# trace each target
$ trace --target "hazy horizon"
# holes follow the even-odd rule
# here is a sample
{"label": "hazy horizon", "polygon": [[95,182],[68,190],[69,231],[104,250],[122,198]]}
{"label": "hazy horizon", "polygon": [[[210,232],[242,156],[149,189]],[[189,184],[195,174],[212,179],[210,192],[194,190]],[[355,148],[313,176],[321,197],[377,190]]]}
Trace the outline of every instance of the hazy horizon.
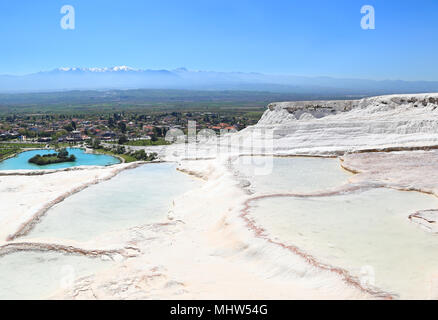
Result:
{"label": "hazy horizon", "polygon": [[80,90],[89,90],[166,89],[189,90],[219,90],[280,92],[284,93],[334,95],[377,95],[395,93],[411,93],[438,92],[438,81],[373,80],[356,78],[339,78],[324,76],[313,77],[282,74],[268,74],[253,72],[225,72],[194,70],[184,68],[155,70],[151,69],[138,69],[127,66],[116,66],[118,67],[90,68],[64,67],[23,75],[0,75],[0,92],[42,92]]}
{"label": "hazy horizon", "polygon": [[233,70],[227,71],[208,69],[203,69],[195,68],[193,69],[182,66],[174,68],[165,68],[167,67],[159,68],[142,68],[127,64],[123,64],[121,65],[97,66],[68,66],[64,65],[50,69],[43,69],[31,72],[23,73],[0,73],[0,76],[7,76],[18,77],[41,73],[48,73],[56,71],[76,71],[99,72],[115,72],[114,68],[126,67],[130,70],[116,70],[119,71],[174,71],[185,70],[185,71],[201,73],[203,72],[223,74],[256,74],[270,76],[281,76],[307,78],[320,78],[343,79],[359,80],[380,81],[392,81],[415,82],[438,82],[438,77],[436,80],[416,79],[393,78],[389,77],[376,78],[368,77],[369,78],[361,77],[334,76],[326,74],[314,75],[299,74],[293,73],[270,72],[248,71]]}

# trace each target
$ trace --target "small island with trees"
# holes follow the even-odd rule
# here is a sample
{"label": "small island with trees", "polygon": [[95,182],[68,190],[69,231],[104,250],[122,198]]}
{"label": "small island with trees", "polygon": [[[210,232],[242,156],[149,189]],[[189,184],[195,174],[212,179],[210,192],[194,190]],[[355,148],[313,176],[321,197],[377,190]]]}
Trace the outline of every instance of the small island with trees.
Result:
{"label": "small island with trees", "polygon": [[68,151],[64,148],[65,149],[62,149],[57,153],[42,155],[38,154],[28,160],[28,162],[34,164],[42,166],[42,165],[46,165],[59,163],[70,162],[75,162],[77,158],[73,155],[69,155]]}

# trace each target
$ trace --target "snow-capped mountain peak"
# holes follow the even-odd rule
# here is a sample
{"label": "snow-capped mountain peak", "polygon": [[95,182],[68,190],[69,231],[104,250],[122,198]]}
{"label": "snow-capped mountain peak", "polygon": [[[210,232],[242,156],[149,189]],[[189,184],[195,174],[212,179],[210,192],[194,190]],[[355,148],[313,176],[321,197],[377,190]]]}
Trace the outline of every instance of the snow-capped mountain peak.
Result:
{"label": "snow-capped mountain peak", "polygon": [[113,66],[115,67],[108,68],[106,67],[102,68],[96,67],[84,68],[70,67],[66,67],[58,68],[57,71],[64,72],[96,72],[100,73],[105,72],[122,72],[133,71],[137,71],[137,70],[128,66]]}
{"label": "snow-capped mountain peak", "polygon": [[127,66],[116,66],[112,68],[112,71],[135,71],[135,69]]}

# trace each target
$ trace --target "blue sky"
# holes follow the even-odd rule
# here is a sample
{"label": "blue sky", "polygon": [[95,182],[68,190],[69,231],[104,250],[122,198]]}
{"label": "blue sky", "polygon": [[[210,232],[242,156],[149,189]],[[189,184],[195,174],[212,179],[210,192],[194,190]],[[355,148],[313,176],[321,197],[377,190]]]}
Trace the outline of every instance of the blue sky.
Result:
{"label": "blue sky", "polygon": [[[0,2],[0,74],[23,74],[65,66],[96,67],[127,65],[137,68],[170,69],[181,67],[203,70],[257,72],[279,74],[365,78],[374,79],[438,80],[438,0],[407,1],[403,0],[269,0],[162,0],[158,1],[138,0],[48,0],[44,1],[24,0]],[[376,30],[362,30],[360,26],[361,15],[360,8],[366,4],[374,5],[376,12]],[[61,8],[65,4],[74,5],[76,12],[76,30],[64,30],[60,28]]]}

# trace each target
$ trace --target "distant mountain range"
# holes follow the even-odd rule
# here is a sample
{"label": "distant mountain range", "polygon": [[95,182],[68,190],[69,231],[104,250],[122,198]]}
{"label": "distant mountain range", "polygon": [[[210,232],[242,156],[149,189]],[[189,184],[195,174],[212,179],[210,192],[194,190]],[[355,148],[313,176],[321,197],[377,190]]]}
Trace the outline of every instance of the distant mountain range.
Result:
{"label": "distant mountain range", "polygon": [[123,66],[108,68],[61,68],[50,71],[40,72],[21,76],[9,75],[0,75],[0,92],[24,92],[47,91],[122,89],[174,89],[197,90],[238,90],[276,92],[302,94],[368,95],[400,93],[438,92],[438,81],[416,81],[386,80],[382,81],[358,79],[345,79],[326,77],[309,77],[285,75],[270,75],[258,73],[199,71],[193,71],[182,68],[171,70],[141,70]]}

